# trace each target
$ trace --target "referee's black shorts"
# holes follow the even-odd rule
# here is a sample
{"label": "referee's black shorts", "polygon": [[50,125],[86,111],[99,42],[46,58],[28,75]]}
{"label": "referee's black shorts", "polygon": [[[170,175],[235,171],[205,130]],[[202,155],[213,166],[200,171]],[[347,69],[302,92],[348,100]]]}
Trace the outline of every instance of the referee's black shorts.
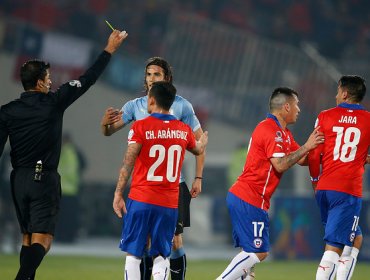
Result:
{"label": "referee's black shorts", "polygon": [[181,182],[179,186],[179,198],[178,215],[178,219],[176,227],[175,235],[179,235],[179,234],[183,233],[183,228],[186,227],[190,227],[190,208],[191,196],[187,186],[185,182]]}
{"label": "referee's black shorts", "polygon": [[22,233],[46,233],[54,235],[55,228],[58,215],[61,196],[61,188],[60,177],[56,170],[50,171],[43,171],[41,181],[34,181],[34,168],[17,168],[11,172],[11,182],[12,194],[18,220]]}

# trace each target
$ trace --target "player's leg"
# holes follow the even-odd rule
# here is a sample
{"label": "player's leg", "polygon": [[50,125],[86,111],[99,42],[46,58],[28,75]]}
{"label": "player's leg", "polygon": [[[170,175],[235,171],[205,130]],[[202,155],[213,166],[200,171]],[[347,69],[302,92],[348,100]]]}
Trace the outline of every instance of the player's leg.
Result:
{"label": "player's leg", "polygon": [[121,250],[127,253],[125,268],[124,272],[126,279],[141,279],[141,274],[140,269],[141,259],[147,246],[150,234],[150,229],[153,225],[151,222],[151,205],[129,199],[127,199],[126,204],[127,213],[123,215],[122,232],[119,246]]}
{"label": "player's leg", "polygon": [[228,266],[217,279],[229,280],[240,279],[257,263],[263,260],[267,257],[269,249],[269,222],[267,212],[261,209],[255,207],[243,201],[229,192],[226,199],[233,228],[233,233],[234,245],[237,247],[241,247],[244,249],[238,254],[237,254]]}
{"label": "player's leg", "polygon": [[153,259],[150,255],[149,257],[150,243],[150,238],[148,238],[147,245],[143,256],[140,264],[141,280],[150,280],[151,278],[153,266]]}
{"label": "player's leg", "polygon": [[235,256],[228,266],[221,274],[216,280],[232,280],[241,279],[246,272],[253,266],[263,260],[267,257],[268,253],[254,253],[242,251],[240,253]]}
{"label": "player's leg", "polygon": [[140,279],[140,275],[141,275],[140,271],[140,267],[141,259],[132,255],[128,254],[127,254],[125,262],[124,280],[131,280]]}
{"label": "player's leg", "polygon": [[345,246],[343,250],[342,254],[339,260],[339,264],[337,272],[337,280],[350,280],[353,274],[356,265],[357,259],[358,254],[362,244],[363,238],[362,234],[360,229],[358,228],[359,234],[356,230],[356,236],[352,247],[349,246]]}
{"label": "player's leg", "polygon": [[183,247],[182,238],[182,234],[175,234],[174,238],[173,239],[172,249],[170,259],[171,275],[171,279],[174,280],[180,280],[185,279],[186,267],[186,255]]}
{"label": "player's leg", "polygon": [[[35,275],[37,269],[41,263],[44,257],[50,248],[53,237],[51,234],[33,233],[32,235],[26,234],[24,235],[22,247],[21,251],[20,264],[20,268],[15,279],[18,280],[30,279],[34,279]],[[30,238],[31,242],[29,243]]]}
{"label": "player's leg", "polygon": [[155,257],[153,261],[153,271],[152,276],[153,274],[153,280],[166,280],[169,278],[170,272],[169,274],[170,268],[169,258],[165,258],[160,255],[156,257]]}
{"label": "player's leg", "polygon": [[153,220],[155,219],[154,224],[150,233],[151,239],[151,247],[149,253],[150,255],[155,256],[153,263],[153,269],[152,274],[154,280],[164,279],[168,279],[170,272],[170,266],[169,257],[171,253],[171,246],[173,237],[173,233],[176,226],[178,209],[166,208],[168,207],[153,206]]}
{"label": "player's leg", "polygon": [[255,278],[255,265],[253,265],[247,272],[243,277],[245,277],[242,279],[247,280],[254,280]]}
{"label": "player's leg", "polygon": [[187,264],[186,256],[185,251],[183,245],[182,235],[184,227],[190,227],[190,206],[191,196],[188,189],[184,181],[183,183],[180,183],[179,190],[179,196],[178,219],[175,234],[173,241],[172,249],[170,258],[171,280],[181,280],[185,279]]}
{"label": "player's leg", "polygon": [[325,251],[319,264],[316,274],[316,280],[331,280],[335,279],[336,273],[338,267],[338,263],[339,257],[343,249],[326,244]]}
{"label": "player's leg", "polygon": [[41,181],[33,181],[34,173],[33,169],[18,169],[12,173],[11,178],[12,194],[17,216],[23,235],[23,240],[20,255],[20,267],[15,279],[34,279],[35,274],[44,257],[49,250],[53,239],[61,195],[60,178],[56,171],[44,171]]}
{"label": "player's leg", "polygon": [[324,239],[326,243],[325,251],[318,267],[316,275],[317,280],[335,279],[339,263],[339,259],[345,245],[351,246],[354,240],[360,212],[361,208],[361,199],[341,192],[331,191],[316,191],[316,198],[319,204],[323,223],[325,227],[325,234]]}

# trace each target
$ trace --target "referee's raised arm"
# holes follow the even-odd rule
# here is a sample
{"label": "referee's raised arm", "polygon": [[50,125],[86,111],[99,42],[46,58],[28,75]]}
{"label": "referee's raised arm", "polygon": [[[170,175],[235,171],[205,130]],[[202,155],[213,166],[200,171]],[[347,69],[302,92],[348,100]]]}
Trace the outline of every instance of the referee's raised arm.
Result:
{"label": "referee's raised arm", "polygon": [[77,80],[70,81],[62,85],[54,92],[50,90],[52,84],[50,72],[50,64],[38,59],[29,60],[22,65],[20,71],[20,76],[24,91],[18,98],[0,107],[0,156],[8,137],[11,145],[11,161],[13,169],[11,175],[11,182],[12,194],[18,220],[23,237],[22,246],[20,252],[20,267],[15,280],[34,279],[36,271],[44,257],[50,248],[53,238],[58,215],[61,196],[61,180],[57,171],[61,150],[63,117],[65,109],[93,85],[107,66],[112,55],[126,38],[128,33],[114,30],[110,35],[106,46],[92,66]]}
{"label": "referee's raised arm", "polygon": [[116,51],[128,35],[126,31],[122,31],[114,30],[109,37],[107,44],[104,50],[98,57],[91,67],[87,69],[85,73],[76,80],[68,82],[59,87],[57,91],[55,92],[58,98],[58,102],[60,103],[60,107],[64,110],[89,89],[96,81],[100,76],[105,69],[109,62],[112,54]]}

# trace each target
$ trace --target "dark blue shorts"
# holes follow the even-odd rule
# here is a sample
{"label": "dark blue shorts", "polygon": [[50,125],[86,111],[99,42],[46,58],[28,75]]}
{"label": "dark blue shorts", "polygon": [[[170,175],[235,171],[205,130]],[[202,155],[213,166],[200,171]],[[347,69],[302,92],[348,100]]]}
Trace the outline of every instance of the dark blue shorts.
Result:
{"label": "dark blue shorts", "polygon": [[123,224],[120,245],[121,250],[140,258],[144,255],[145,248],[149,237],[151,241],[150,244],[149,256],[154,256],[161,255],[164,257],[169,257],[171,250],[173,238],[175,231],[178,213],[178,209],[163,207],[127,199],[126,206],[127,212],[123,217]]}
{"label": "dark blue shorts", "polygon": [[358,225],[362,203],[362,199],[342,192],[323,190],[318,190],[316,193],[316,200],[320,208],[321,220],[325,228],[325,232],[324,239],[326,243],[334,247],[343,248],[344,245],[351,246],[356,235],[361,235],[361,230]]}
{"label": "dark blue shorts", "polygon": [[270,251],[269,234],[269,222],[268,213],[264,210],[256,207],[242,200],[233,194],[229,192],[227,196],[227,204],[233,227],[233,238],[235,247],[241,247],[246,252],[261,253]]}

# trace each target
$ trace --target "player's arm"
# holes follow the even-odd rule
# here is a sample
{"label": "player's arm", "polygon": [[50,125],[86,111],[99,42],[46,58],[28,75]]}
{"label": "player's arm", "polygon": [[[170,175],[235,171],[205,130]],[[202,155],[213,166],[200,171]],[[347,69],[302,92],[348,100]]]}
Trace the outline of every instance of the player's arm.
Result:
{"label": "player's arm", "polygon": [[[205,155],[206,153],[204,149],[203,153],[199,154],[200,155],[195,156],[196,162],[196,167],[194,180],[192,184],[192,187],[190,191],[191,196],[194,198],[198,196],[201,193],[202,187],[203,170],[205,161]],[[202,128],[198,128],[194,133],[196,140],[199,141],[203,134],[204,134]]]}
{"label": "player's arm", "polygon": [[124,123],[122,119],[122,111],[110,107],[108,108],[107,108],[102,118],[101,123],[101,130],[103,135],[108,136],[112,135],[113,134],[124,127]]}
{"label": "player's arm", "polygon": [[119,173],[119,177],[117,183],[114,195],[113,206],[114,211],[118,217],[122,218],[122,212],[125,213],[127,212],[125,204],[123,197],[123,193],[126,187],[128,181],[131,175],[137,157],[141,149],[142,145],[138,143],[132,143],[128,145],[126,153],[124,157],[122,166]]}
{"label": "player's arm", "polygon": [[283,173],[296,163],[302,158],[306,156],[308,152],[315,148],[320,144],[324,143],[324,136],[322,132],[319,132],[319,127],[316,127],[309,137],[305,144],[303,145],[297,150],[288,155],[286,155],[282,157],[275,157],[270,159],[270,161],[276,171],[280,173]]}
{"label": "player's arm", "polygon": [[319,179],[320,173],[321,159],[322,145],[320,145],[320,146],[313,150],[309,152],[308,157],[308,162],[310,177],[313,190],[315,190]]}
{"label": "player's arm", "polygon": [[195,155],[200,155],[205,152],[205,149],[208,142],[208,131],[204,131],[206,132],[202,133],[198,141],[197,139],[196,144],[193,149],[189,149],[189,151]]}
{"label": "player's arm", "polygon": [[368,154],[366,159],[366,163],[369,164],[370,164],[370,155]]}

